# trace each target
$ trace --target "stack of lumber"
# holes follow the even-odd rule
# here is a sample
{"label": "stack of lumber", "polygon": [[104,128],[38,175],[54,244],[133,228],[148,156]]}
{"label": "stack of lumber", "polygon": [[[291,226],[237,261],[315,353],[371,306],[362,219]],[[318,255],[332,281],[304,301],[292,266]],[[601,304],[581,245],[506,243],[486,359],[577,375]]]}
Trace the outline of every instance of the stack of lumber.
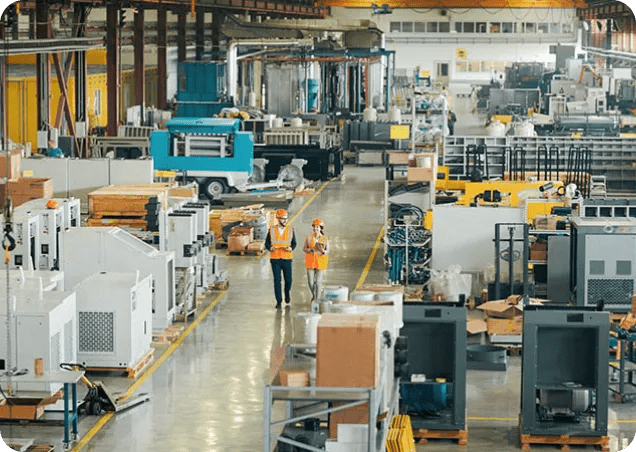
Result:
{"label": "stack of lumber", "polygon": [[122,184],[106,186],[88,194],[89,212],[88,226],[126,226],[146,230],[156,217],[161,209],[165,209],[168,205],[168,200],[171,183],[153,183],[149,184]]}
{"label": "stack of lumber", "polygon": [[210,231],[214,234],[216,243],[226,243],[223,239],[223,228],[230,224],[240,222],[248,222],[262,216],[266,217],[268,226],[272,227],[275,223],[275,216],[271,210],[264,209],[262,204],[254,204],[245,206],[228,209],[220,209],[210,210],[209,219]]}

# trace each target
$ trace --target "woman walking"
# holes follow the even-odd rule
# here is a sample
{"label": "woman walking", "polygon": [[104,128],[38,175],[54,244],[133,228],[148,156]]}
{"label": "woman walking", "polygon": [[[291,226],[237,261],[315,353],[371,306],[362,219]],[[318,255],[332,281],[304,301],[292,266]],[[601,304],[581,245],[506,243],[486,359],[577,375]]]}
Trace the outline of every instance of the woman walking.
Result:
{"label": "woman walking", "polygon": [[307,235],[304,243],[305,261],[307,272],[308,284],[312,297],[311,302],[317,300],[321,293],[323,276],[328,262],[329,243],[328,238],[324,233],[324,223],[321,219],[317,218],[312,222],[312,234]]}

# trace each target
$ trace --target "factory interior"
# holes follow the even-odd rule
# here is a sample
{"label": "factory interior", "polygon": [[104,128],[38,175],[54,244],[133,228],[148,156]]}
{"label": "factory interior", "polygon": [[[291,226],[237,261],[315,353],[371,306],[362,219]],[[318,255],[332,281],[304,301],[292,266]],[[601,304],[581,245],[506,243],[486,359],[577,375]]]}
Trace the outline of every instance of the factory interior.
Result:
{"label": "factory interior", "polygon": [[43,452],[222,452],[625,451],[636,450],[636,18],[627,4],[612,0],[387,0],[387,4],[355,0],[36,0],[10,2],[0,14],[0,210],[4,259],[0,283],[0,450]]}

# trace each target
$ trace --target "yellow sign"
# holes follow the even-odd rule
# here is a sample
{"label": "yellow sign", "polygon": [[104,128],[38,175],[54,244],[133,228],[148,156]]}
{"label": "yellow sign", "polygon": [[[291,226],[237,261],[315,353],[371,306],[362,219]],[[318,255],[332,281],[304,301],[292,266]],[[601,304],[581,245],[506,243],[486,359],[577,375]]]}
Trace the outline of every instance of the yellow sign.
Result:
{"label": "yellow sign", "polygon": [[409,139],[410,134],[409,125],[392,125],[390,128],[390,139],[395,140]]}
{"label": "yellow sign", "polygon": [[467,49],[465,48],[456,48],[456,58],[459,59],[466,59],[467,57]]}
{"label": "yellow sign", "polygon": [[34,175],[34,174],[33,170],[25,170],[22,172],[22,176],[25,177],[33,177]]}
{"label": "yellow sign", "polygon": [[420,77],[424,78],[429,77],[430,77],[430,70],[422,70],[420,73]]}

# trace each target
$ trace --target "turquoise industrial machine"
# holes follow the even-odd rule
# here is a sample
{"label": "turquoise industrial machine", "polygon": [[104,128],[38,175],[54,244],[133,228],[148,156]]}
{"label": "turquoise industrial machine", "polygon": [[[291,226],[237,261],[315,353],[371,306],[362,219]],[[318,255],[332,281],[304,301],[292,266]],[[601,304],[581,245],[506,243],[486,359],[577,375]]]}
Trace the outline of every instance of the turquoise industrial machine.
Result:
{"label": "turquoise industrial machine", "polygon": [[153,131],[151,135],[150,153],[154,161],[154,170],[171,170],[189,181],[196,181],[200,188],[200,193],[212,200],[218,200],[223,193],[227,193],[233,188],[241,189],[246,186],[253,167],[254,145],[252,132],[240,132],[241,122],[237,119],[207,118],[179,118],[170,119],[166,124],[168,130]]}

